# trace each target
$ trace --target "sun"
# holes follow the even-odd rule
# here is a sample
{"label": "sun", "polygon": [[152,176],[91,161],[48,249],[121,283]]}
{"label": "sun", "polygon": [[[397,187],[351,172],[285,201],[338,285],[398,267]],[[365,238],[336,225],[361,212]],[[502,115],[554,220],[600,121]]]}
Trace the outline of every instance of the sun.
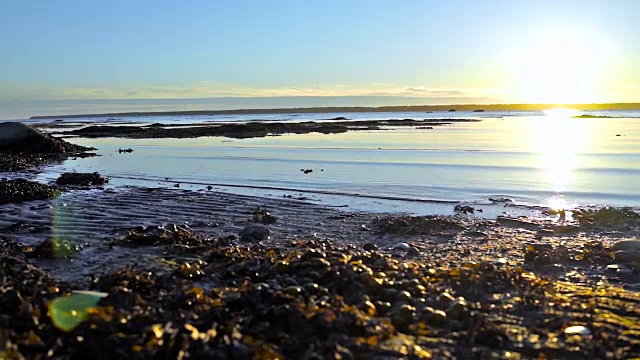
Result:
{"label": "sun", "polygon": [[562,104],[577,103],[585,103],[598,101],[595,95],[598,81],[604,73],[605,64],[603,50],[595,39],[583,33],[570,31],[566,29],[556,29],[552,31],[541,32],[533,39],[519,46],[514,62],[515,67],[516,87],[522,101],[532,103]]}

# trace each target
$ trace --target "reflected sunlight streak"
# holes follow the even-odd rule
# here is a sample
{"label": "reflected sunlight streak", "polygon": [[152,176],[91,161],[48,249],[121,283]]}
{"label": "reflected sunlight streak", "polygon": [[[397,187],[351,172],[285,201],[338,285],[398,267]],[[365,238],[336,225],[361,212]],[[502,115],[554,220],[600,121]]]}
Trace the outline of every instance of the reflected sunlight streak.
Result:
{"label": "reflected sunlight streak", "polygon": [[565,208],[569,206],[561,194],[571,190],[573,178],[573,170],[577,168],[579,161],[577,155],[583,147],[585,142],[583,121],[572,117],[579,113],[573,110],[561,109],[553,109],[545,111],[546,116],[536,128],[536,141],[537,151],[543,154],[541,167],[547,180],[551,190],[558,194],[548,200],[548,205],[553,208]]}

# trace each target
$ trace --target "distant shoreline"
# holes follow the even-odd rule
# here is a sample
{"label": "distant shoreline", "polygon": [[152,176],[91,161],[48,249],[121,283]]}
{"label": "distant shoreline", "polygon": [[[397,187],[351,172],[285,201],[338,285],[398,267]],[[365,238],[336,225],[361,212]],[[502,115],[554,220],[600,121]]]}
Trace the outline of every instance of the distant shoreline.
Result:
{"label": "distant shoreline", "polygon": [[434,105],[400,106],[362,107],[314,107],[292,108],[255,109],[209,110],[153,112],[128,112],[85,114],[51,115],[41,115],[29,117],[32,119],[73,118],[98,117],[150,117],[173,116],[193,116],[226,115],[261,114],[294,113],[346,113],[369,112],[408,112],[455,111],[473,111],[477,110],[490,111],[536,111],[554,108],[564,108],[580,110],[640,110],[640,103],[605,103],[601,104],[493,104],[485,105],[475,104],[453,105]]}

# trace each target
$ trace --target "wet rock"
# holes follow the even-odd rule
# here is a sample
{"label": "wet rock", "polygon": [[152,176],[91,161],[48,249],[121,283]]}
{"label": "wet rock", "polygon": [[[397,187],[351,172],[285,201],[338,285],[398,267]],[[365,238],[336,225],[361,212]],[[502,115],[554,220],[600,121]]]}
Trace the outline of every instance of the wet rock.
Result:
{"label": "wet rock", "polygon": [[239,237],[240,241],[245,242],[256,242],[265,240],[269,239],[271,232],[268,228],[262,226],[256,225],[252,225],[246,227],[239,232]]}
{"label": "wet rock", "polygon": [[406,254],[407,257],[415,257],[421,255],[420,251],[416,248],[414,247],[410,247]]}
{"label": "wet rock", "polygon": [[570,326],[568,327],[564,330],[564,334],[569,335],[589,335],[592,333],[591,332],[587,327],[578,325],[579,326]]}
{"label": "wet rock", "polygon": [[128,149],[118,149],[118,153],[132,153],[134,150],[130,148],[126,148]]}
{"label": "wet rock", "polygon": [[401,303],[405,303],[410,301],[412,298],[411,294],[407,291],[403,291],[399,292],[396,298],[396,301]]}
{"label": "wet rock", "polygon": [[187,279],[197,279],[201,278],[205,275],[203,270],[201,269],[201,265],[207,265],[200,260],[193,262],[187,262],[183,263],[178,270],[179,274],[183,277]]}
{"label": "wet rock", "polygon": [[611,248],[615,251],[622,251],[620,250],[629,251],[640,251],[640,240],[623,240],[615,243]]}
{"label": "wet rock", "polygon": [[452,302],[449,306],[446,311],[447,316],[452,319],[457,320],[463,319],[469,316],[470,313],[468,304],[464,298],[458,298]]}
{"label": "wet rock", "polygon": [[411,323],[415,321],[416,315],[416,308],[410,305],[405,304],[401,306],[395,310],[391,313],[391,320],[393,325],[401,329],[405,328]]}
{"label": "wet rock", "polygon": [[408,244],[403,242],[395,245],[394,245],[392,249],[396,251],[409,251],[413,248]]}
{"label": "wet rock", "polygon": [[363,249],[366,251],[372,252],[377,250],[378,249],[377,245],[376,245],[372,243],[366,243],[363,245]]}
{"label": "wet rock", "polygon": [[615,252],[615,258],[616,262],[621,263],[640,263],[640,251],[628,250],[630,251],[624,250],[620,250]]}
{"label": "wet rock", "polygon": [[384,288],[380,294],[380,299],[383,301],[390,302],[394,302],[398,296],[398,292],[396,289],[390,288]]}
{"label": "wet rock", "polygon": [[578,209],[573,211],[573,218],[577,220],[580,225],[587,228],[594,228],[611,230],[626,231],[630,230],[630,227],[637,227],[640,223],[640,214],[637,213],[630,208],[624,208],[605,207],[597,209]]}
{"label": "wet rock", "polygon": [[400,217],[386,216],[374,220],[373,225],[377,232],[381,234],[416,235],[452,236],[461,231],[465,230],[465,226],[458,220],[446,217],[434,216],[404,216]]}
{"label": "wet rock", "polygon": [[475,214],[473,213],[477,210],[475,208],[471,206],[461,205],[456,205],[454,208],[454,212],[464,214]]}
{"label": "wet rock", "polygon": [[0,180],[0,204],[14,203],[37,200],[44,200],[53,198],[59,193],[57,189],[46,185],[24,179],[15,179],[13,180]]}
{"label": "wet rock", "polygon": [[253,213],[252,221],[258,223],[267,224],[272,224],[276,222],[278,218],[274,216],[264,209],[258,207]]}
{"label": "wet rock", "polygon": [[28,255],[43,259],[68,259],[80,251],[80,246],[73,242],[68,240],[61,239],[47,238],[35,247],[32,251],[27,253]]}
{"label": "wet rock", "polygon": [[285,288],[284,291],[286,293],[289,295],[293,296],[297,296],[301,294],[302,294],[303,291],[301,287],[293,285]]}
{"label": "wet rock", "polygon": [[149,227],[139,226],[128,230],[124,238],[120,239],[120,242],[131,246],[167,245],[179,247],[186,249],[193,247],[197,247],[209,242],[208,239],[200,237],[193,231],[187,227],[174,224],[164,226],[147,226]]}
{"label": "wet rock", "polygon": [[447,325],[449,321],[445,312],[440,310],[436,310],[431,307],[425,307],[423,310],[423,315],[426,322],[430,325],[434,327],[439,328],[443,327]]}
{"label": "wet rock", "polygon": [[54,138],[24,124],[16,122],[0,122],[0,151],[27,153],[64,153],[76,149],[81,148],[67,143],[59,139]]}
{"label": "wet rock", "polygon": [[100,175],[98,172],[90,173],[77,173],[64,173],[55,181],[59,185],[83,186],[102,185],[107,184],[108,180]]}
{"label": "wet rock", "polygon": [[532,230],[540,230],[541,225],[534,222],[530,221],[525,217],[517,218],[513,218],[501,216],[497,216],[496,221],[501,225],[507,227],[519,228],[523,229]]}

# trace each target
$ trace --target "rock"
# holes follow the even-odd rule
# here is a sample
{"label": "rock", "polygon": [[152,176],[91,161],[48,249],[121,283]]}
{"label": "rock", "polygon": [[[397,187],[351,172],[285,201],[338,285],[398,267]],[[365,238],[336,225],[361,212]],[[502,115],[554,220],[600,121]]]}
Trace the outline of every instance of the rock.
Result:
{"label": "rock", "polygon": [[464,214],[474,214],[474,213],[476,209],[471,206],[463,205],[456,205],[454,208],[454,212]]}
{"label": "rock", "polygon": [[392,249],[398,251],[409,251],[413,248],[408,244],[403,242],[395,245]]}
{"label": "rock", "polygon": [[416,310],[413,306],[405,304],[401,306],[396,310],[392,312],[391,316],[391,320],[394,326],[399,328],[403,328],[412,323],[413,323],[416,316]]}
{"label": "rock", "polygon": [[98,185],[102,185],[107,184],[108,180],[100,175],[97,171],[93,173],[64,173],[55,181],[59,185],[87,186]]}
{"label": "rock", "polygon": [[363,245],[363,249],[366,251],[372,252],[377,250],[378,247],[375,244],[371,243],[366,243]]}
{"label": "rock", "polygon": [[265,240],[269,239],[271,232],[268,228],[262,226],[256,225],[252,225],[246,227],[239,232],[239,237],[240,241],[247,242],[253,242]]}
{"label": "rock", "polygon": [[612,249],[615,251],[626,250],[624,251],[632,250],[636,251],[640,251],[640,240],[621,240],[623,241],[619,241],[613,245]]}
{"label": "rock", "polygon": [[5,151],[17,153],[64,153],[70,151],[76,151],[81,148],[71,144],[42,133],[34,128],[18,122],[0,122],[0,151]]}
{"label": "rock", "polygon": [[396,289],[390,288],[384,288],[380,294],[380,298],[382,301],[391,302],[395,301],[395,300],[398,296],[398,292]]}
{"label": "rock", "polygon": [[0,204],[24,202],[25,201],[42,200],[54,198],[58,193],[56,188],[24,179],[15,179],[13,180],[0,180]]}
{"label": "rock", "polygon": [[252,221],[257,223],[268,224],[272,224],[277,221],[277,217],[276,217],[272,215],[267,211],[259,207],[253,212],[253,216]]}
{"label": "rock", "polygon": [[406,254],[407,257],[412,257],[419,256],[421,254],[419,250],[418,249],[414,247],[410,247]]}
{"label": "rock", "polygon": [[591,332],[587,327],[583,326],[568,326],[564,331],[565,334],[570,335],[589,335],[592,333]]}
{"label": "rock", "polygon": [[620,250],[615,252],[615,258],[616,262],[621,263],[639,263],[640,261],[640,251],[632,251]]}
{"label": "rock", "polygon": [[434,327],[439,328],[446,326],[448,322],[447,316],[445,312],[440,310],[436,310],[431,307],[424,307],[423,312],[426,322],[430,325]]}

